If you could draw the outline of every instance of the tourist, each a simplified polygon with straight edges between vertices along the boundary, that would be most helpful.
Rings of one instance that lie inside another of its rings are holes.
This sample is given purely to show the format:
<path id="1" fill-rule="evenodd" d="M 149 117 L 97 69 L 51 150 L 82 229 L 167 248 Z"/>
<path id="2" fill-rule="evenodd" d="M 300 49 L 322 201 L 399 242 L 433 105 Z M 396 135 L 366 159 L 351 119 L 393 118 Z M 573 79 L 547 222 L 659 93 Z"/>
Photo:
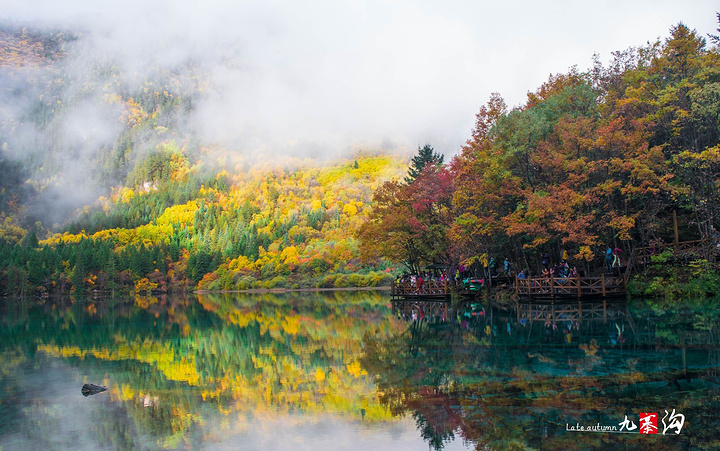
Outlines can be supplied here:
<path id="1" fill-rule="evenodd" d="M 545 252 L 542 257 L 541 261 L 543 266 L 546 270 L 549 268 L 550 260 L 550 256 L 548 252 Z"/>
<path id="2" fill-rule="evenodd" d="M 621 266 L 620 258 L 619 256 L 621 252 L 622 254 L 622 250 L 616 247 L 613 251 L 613 257 L 612 268 L 616 268 L 614 267 L 620 268 Z"/>
<path id="3" fill-rule="evenodd" d="M 556 273 L 558 277 L 566 278 L 568 276 L 569 270 L 569 266 L 566 261 L 563 260 L 560 265 L 559 264 L 556 270 Z"/>
<path id="4" fill-rule="evenodd" d="M 575 278 L 578 276 L 578 272 L 576 267 L 573 267 L 570 272 L 568 277 Z"/>
<path id="5" fill-rule="evenodd" d="M 612 273 L 613 254 L 613 250 L 609 245 L 605 253 L 606 259 L 606 268 L 608 273 Z"/>

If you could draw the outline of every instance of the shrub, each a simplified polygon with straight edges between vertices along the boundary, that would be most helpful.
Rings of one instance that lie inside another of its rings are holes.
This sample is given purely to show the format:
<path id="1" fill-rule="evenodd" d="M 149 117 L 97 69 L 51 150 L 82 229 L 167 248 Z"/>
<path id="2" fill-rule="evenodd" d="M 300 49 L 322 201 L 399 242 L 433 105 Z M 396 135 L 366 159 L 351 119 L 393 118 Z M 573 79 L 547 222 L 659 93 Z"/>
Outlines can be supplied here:
<path id="1" fill-rule="evenodd" d="M 270 289 L 275 288 L 283 288 L 287 287 L 288 283 L 287 277 L 280 275 L 279 275 L 264 284 L 266 288 Z"/>
<path id="2" fill-rule="evenodd" d="M 239 290 L 246 290 L 252 288 L 256 284 L 257 280 L 254 276 L 246 275 L 239 278 L 235 284 L 235 288 Z"/>

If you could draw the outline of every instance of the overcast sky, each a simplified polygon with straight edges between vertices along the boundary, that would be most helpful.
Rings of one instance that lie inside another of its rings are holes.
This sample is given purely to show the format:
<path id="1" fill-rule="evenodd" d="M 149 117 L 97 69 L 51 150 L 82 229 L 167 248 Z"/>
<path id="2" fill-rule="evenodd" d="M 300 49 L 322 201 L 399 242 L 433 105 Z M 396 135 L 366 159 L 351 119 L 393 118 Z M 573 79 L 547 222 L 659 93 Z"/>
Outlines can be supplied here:
<path id="1" fill-rule="evenodd" d="M 704 36 L 717 29 L 716 2 L 687 0 L 559 2 L 525 1 L 321 1 L 125 0 L 121 2 L 73 0 L 0 0 L 0 19 L 77 28 L 90 31 L 100 48 L 124 61 L 128 69 L 139 70 L 152 64 L 173 64 L 190 58 L 210 60 L 213 88 L 205 104 L 199 105 L 194 124 L 205 134 L 233 146 L 260 149 L 292 143 L 340 150 L 359 143 L 376 146 L 383 142 L 414 148 L 428 142 L 447 155 L 455 154 L 469 136 L 476 112 L 494 90 L 500 93 L 511 106 L 523 103 L 527 92 L 534 90 L 552 74 L 566 72 L 571 65 L 586 71 L 591 65 L 594 52 L 606 63 L 612 52 L 667 37 L 669 28 L 681 21 Z"/>

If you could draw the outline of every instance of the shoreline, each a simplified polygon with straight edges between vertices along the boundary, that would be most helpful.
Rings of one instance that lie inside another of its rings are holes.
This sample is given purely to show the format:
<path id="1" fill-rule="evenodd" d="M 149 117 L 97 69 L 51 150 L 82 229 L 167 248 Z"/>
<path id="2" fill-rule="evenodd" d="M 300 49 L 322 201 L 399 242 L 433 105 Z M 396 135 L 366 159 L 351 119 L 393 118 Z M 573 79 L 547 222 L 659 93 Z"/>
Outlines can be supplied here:
<path id="1" fill-rule="evenodd" d="M 260 289 L 236 290 L 195 290 L 190 293 L 197 294 L 222 294 L 237 293 L 258 294 L 304 292 L 329 292 L 352 291 L 388 291 L 392 288 L 389 286 L 381 286 L 377 287 L 354 287 L 332 288 L 300 288 L 296 289 L 286 288 Z"/>

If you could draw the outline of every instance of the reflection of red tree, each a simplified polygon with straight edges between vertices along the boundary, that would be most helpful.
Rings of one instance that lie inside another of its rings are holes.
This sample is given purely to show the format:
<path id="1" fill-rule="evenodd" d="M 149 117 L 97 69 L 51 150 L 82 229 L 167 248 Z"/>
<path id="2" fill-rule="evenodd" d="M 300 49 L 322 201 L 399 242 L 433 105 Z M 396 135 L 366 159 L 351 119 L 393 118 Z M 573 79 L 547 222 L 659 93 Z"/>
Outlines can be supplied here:
<path id="1" fill-rule="evenodd" d="M 412 411 L 424 438 L 437 448 L 437 444 L 454 438 L 456 433 L 466 440 L 470 438 L 466 434 L 473 429 L 466 426 L 463 418 L 464 413 L 457 399 L 453 398 L 433 387 L 421 387 L 417 393 L 417 397 L 408 402 L 407 406 Z"/>

